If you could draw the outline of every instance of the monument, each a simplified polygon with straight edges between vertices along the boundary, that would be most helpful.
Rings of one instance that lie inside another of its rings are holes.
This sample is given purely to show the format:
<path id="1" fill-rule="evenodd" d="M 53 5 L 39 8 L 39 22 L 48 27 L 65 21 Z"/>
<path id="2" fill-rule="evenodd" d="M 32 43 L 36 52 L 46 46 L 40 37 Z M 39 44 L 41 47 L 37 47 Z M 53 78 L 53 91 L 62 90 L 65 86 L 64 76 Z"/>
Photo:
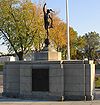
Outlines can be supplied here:
<path id="1" fill-rule="evenodd" d="M 46 2 L 43 7 L 44 17 L 44 25 L 47 35 L 46 34 L 47 38 L 45 40 L 45 47 L 48 47 L 50 43 L 49 40 L 49 28 L 53 28 L 53 20 L 50 14 L 51 12 L 55 12 L 51 9 L 46 9 Z M 50 24 L 49 20 L 50 18 L 51 22 Z"/>
<path id="2" fill-rule="evenodd" d="M 49 33 L 49 31 L 52 27 L 53 29 L 53 20 L 51 16 L 51 12 L 55 12 L 51 9 L 46 9 L 46 2 L 43 7 L 44 19 L 44 27 L 46 31 L 46 38 L 44 42 L 45 44 L 44 48 L 42 49 L 43 50 L 35 53 L 34 54 L 34 59 L 35 61 L 40 60 L 44 61 L 42 60 L 49 60 L 47 61 L 54 60 L 61 60 L 61 52 L 57 52 L 54 48 L 50 46 Z"/>
<path id="3" fill-rule="evenodd" d="M 24 61 L 6 62 L 5 64 L 3 72 L 3 95 L 7 97 L 20 98 L 38 100 L 91 100 L 94 98 L 95 94 L 95 65 L 93 62 L 93 61 L 75 60 L 61 60 L 61 53 L 59 53 L 49 48 L 50 43 L 49 42 L 49 25 L 51 29 L 53 20 L 51 18 L 51 26 L 50 23 L 48 21 L 50 11 L 53 11 L 50 9 L 46 11 L 45 10 L 46 3 L 43 7 L 44 15 L 44 24 L 47 34 L 47 36 L 45 40 L 45 46 L 43 50 L 34 54 L 34 60 L 32 61 Z"/>

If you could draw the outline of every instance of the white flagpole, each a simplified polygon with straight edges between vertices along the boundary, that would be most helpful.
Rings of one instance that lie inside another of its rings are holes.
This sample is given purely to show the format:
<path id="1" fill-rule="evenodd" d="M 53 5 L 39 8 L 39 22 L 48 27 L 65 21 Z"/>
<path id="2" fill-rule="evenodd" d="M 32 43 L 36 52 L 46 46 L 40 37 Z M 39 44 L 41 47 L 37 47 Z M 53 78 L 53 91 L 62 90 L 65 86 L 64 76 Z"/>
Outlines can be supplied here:
<path id="1" fill-rule="evenodd" d="M 70 42 L 69 29 L 69 17 L 68 4 L 68 0 L 66 0 L 66 18 L 67 30 L 67 60 L 70 60 Z"/>

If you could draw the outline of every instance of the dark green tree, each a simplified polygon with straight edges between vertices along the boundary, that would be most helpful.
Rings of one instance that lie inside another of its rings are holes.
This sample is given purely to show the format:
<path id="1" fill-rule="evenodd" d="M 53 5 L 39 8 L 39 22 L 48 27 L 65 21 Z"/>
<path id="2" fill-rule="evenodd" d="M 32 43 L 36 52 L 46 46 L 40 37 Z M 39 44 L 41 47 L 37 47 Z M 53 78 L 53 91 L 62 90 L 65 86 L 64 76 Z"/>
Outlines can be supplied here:
<path id="1" fill-rule="evenodd" d="M 89 32 L 85 34 L 86 35 L 80 36 L 78 37 L 77 44 L 77 58 L 79 59 L 83 59 L 83 55 L 86 59 L 87 57 L 89 61 L 91 59 L 96 59 L 96 54 L 97 56 L 96 51 L 98 49 L 100 49 L 100 35 L 98 33 L 94 32 Z"/>
<path id="2" fill-rule="evenodd" d="M 84 37 L 86 41 L 85 48 L 84 47 L 85 51 L 86 55 L 85 56 L 89 59 L 87 60 L 91 59 L 95 59 L 96 57 L 96 50 L 100 48 L 100 35 L 98 33 L 94 32 L 89 32 L 85 34 Z"/>

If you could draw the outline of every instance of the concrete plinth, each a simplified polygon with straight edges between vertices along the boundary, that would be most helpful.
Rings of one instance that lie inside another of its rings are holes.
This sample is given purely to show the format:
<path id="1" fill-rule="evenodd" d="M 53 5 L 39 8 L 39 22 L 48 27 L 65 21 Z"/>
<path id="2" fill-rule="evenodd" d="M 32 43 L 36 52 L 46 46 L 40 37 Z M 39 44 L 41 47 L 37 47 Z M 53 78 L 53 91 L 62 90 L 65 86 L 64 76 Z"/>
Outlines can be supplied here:
<path id="1" fill-rule="evenodd" d="M 34 55 L 34 61 L 45 61 L 43 60 L 52 61 L 56 61 L 61 60 L 61 52 L 58 52 L 54 50 L 54 49 L 49 47 L 45 47 L 42 51 L 38 52 L 35 52 Z"/>
<path id="2" fill-rule="evenodd" d="M 62 98 L 62 97 L 66 100 L 82 100 L 86 99 L 88 100 L 92 100 L 93 97 L 95 92 L 94 90 L 95 88 L 95 66 L 92 61 L 90 64 L 86 61 L 40 61 L 26 62 L 20 61 L 22 62 L 7 62 L 5 63 L 4 72 L 4 78 L 3 85 L 4 83 L 3 90 L 3 94 L 4 96 L 15 97 L 27 98 L 41 100 L 61 100 Z M 47 70 L 45 69 L 49 70 L 49 75 L 48 73 L 49 78 L 49 82 L 48 80 L 49 86 L 49 90 L 47 91 L 33 91 L 32 88 L 32 70 L 36 70 L 34 69 L 39 70 L 37 69 Z"/>

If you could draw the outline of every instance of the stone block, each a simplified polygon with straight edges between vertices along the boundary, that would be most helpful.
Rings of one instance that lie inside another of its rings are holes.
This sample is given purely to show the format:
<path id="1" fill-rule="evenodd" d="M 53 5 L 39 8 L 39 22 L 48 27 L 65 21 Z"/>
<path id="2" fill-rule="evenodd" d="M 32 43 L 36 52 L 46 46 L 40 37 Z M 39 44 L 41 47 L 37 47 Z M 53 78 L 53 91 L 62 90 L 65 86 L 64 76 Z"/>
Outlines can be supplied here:
<path id="1" fill-rule="evenodd" d="M 84 64 L 64 64 L 64 69 L 72 69 L 72 68 L 76 70 L 79 69 L 83 68 L 82 69 L 84 68 Z"/>
<path id="2" fill-rule="evenodd" d="M 12 70 L 14 69 L 9 69 L 6 71 L 6 75 L 13 76 L 18 76 L 19 74 L 19 70 L 17 69 Z"/>
<path id="3" fill-rule="evenodd" d="M 32 82 L 32 77 L 20 77 L 20 85 L 23 83 L 30 84 L 31 86 Z"/>
<path id="4" fill-rule="evenodd" d="M 63 76 L 64 74 L 63 73 L 63 69 L 58 69 L 60 68 L 56 69 L 49 69 L 49 76 Z"/>
<path id="5" fill-rule="evenodd" d="M 32 64 L 27 64 L 29 65 L 25 64 L 21 64 L 23 65 L 20 65 L 20 69 L 31 69 L 32 68 Z"/>
<path id="6" fill-rule="evenodd" d="M 11 62 L 4 67 L 9 69 L 7 70 L 13 69 L 11 70 L 18 69 L 19 69 L 20 65 L 13 62 L 14 63 Z"/>
<path id="7" fill-rule="evenodd" d="M 9 92 L 15 92 L 13 91 L 19 92 L 20 86 L 19 88 L 19 83 L 15 83 L 14 82 L 10 83 L 7 83 L 6 86 L 6 91 Z"/>
<path id="8" fill-rule="evenodd" d="M 49 65 L 50 69 L 61 69 L 61 64 L 51 64 Z"/>
<path id="9" fill-rule="evenodd" d="M 26 92 L 31 92 L 32 90 L 32 77 L 31 76 L 29 77 L 21 76 L 20 79 L 20 94 L 24 94 Z"/>
<path id="10" fill-rule="evenodd" d="M 23 77 L 23 76 L 27 77 L 31 77 L 32 75 L 32 69 L 20 69 L 20 76 Z"/>
<path id="11" fill-rule="evenodd" d="M 71 70 L 66 71 L 68 70 L 64 70 L 64 74 L 65 76 L 69 76 L 74 77 L 72 76 L 76 77 L 74 76 L 83 77 L 85 75 L 84 70 L 79 70 L 69 69 Z"/>
<path id="12" fill-rule="evenodd" d="M 87 76 L 90 76 L 91 74 L 91 66 L 89 64 L 85 64 L 85 71 Z"/>
<path id="13" fill-rule="evenodd" d="M 52 93 L 55 92 L 56 93 L 60 93 L 58 92 L 62 93 L 64 91 L 63 88 L 64 90 L 63 83 L 63 77 L 59 76 L 55 76 L 57 77 L 50 77 L 49 80 L 49 89 L 50 87 L 49 91 Z"/>
<path id="14" fill-rule="evenodd" d="M 74 97 L 79 96 L 84 96 L 85 95 L 84 91 L 65 91 L 65 96 L 76 96 Z"/>
<path id="15" fill-rule="evenodd" d="M 66 90 L 64 91 L 74 91 L 72 92 L 77 91 L 84 91 L 85 87 L 85 85 L 83 84 L 73 84 L 69 83 L 71 84 L 66 85 L 64 89 Z"/>
<path id="16" fill-rule="evenodd" d="M 19 76 L 7 76 L 6 79 L 6 83 L 8 83 L 13 82 L 14 84 L 14 82 L 19 83 L 20 79 Z"/>
<path id="17" fill-rule="evenodd" d="M 61 60 L 61 52 L 52 51 L 46 50 L 48 51 L 43 51 L 34 53 L 34 61 L 41 61 L 45 60 L 50 61 L 54 61 Z"/>
<path id="18" fill-rule="evenodd" d="M 84 64 L 84 61 L 82 60 L 74 60 L 66 61 L 67 60 L 63 61 L 63 64 Z"/>
<path id="19" fill-rule="evenodd" d="M 64 71 L 65 75 L 72 75 L 70 76 L 79 75 L 84 75 L 84 65 L 79 64 L 81 65 L 77 64 L 67 64 L 62 67 L 64 67 Z"/>
<path id="20" fill-rule="evenodd" d="M 49 65 L 47 64 L 34 64 L 36 65 L 32 65 L 32 69 L 47 69 L 48 68 L 49 70 Z"/>
<path id="21" fill-rule="evenodd" d="M 55 60 L 61 60 L 61 52 L 49 52 L 48 55 L 49 60 L 52 60 L 50 61 Z"/>
<path id="22" fill-rule="evenodd" d="M 29 93 L 33 92 L 32 91 L 32 84 L 26 83 L 21 83 L 20 86 L 20 94 Z"/>
<path id="23" fill-rule="evenodd" d="M 84 76 L 77 76 L 79 75 L 75 76 L 67 75 L 64 77 L 64 81 L 65 85 L 67 85 L 71 83 L 72 84 L 76 83 L 77 85 L 77 83 L 80 84 L 84 84 L 85 79 Z"/>

